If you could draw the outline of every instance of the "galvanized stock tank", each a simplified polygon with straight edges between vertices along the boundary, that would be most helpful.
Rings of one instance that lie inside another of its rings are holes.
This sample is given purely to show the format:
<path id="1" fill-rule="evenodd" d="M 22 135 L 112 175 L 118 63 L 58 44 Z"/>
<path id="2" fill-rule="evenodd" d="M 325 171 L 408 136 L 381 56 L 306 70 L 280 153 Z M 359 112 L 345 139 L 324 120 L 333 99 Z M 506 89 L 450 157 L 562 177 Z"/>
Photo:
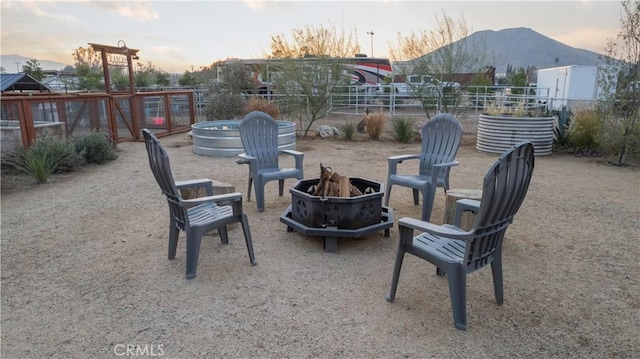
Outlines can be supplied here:
<path id="1" fill-rule="evenodd" d="M 477 135 L 477 149 L 482 152 L 498 154 L 501 154 L 520 141 L 530 141 L 534 146 L 534 153 L 536 156 L 543 155 L 548 155 L 552 154 L 553 138 L 554 117 L 532 117 L 498 116 L 482 114 L 479 117 Z"/>
<path id="2" fill-rule="evenodd" d="M 208 121 L 196 123 L 191 126 L 193 139 L 193 152 L 199 155 L 214 157 L 233 157 L 244 152 L 238 128 L 241 120 L 221 120 L 217 121 Z M 278 140 L 279 148 L 285 150 L 296 150 L 296 123 L 288 121 L 277 121 L 279 128 Z"/>

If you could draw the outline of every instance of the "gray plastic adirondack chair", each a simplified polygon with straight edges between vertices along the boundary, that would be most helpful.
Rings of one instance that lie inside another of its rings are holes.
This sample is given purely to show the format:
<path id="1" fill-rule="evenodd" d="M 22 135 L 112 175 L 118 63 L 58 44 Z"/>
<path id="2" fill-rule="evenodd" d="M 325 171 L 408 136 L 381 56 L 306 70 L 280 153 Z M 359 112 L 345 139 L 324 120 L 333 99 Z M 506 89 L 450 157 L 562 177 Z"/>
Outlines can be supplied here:
<path id="1" fill-rule="evenodd" d="M 249 163 L 249 171 L 247 199 L 250 202 L 252 185 L 255 181 L 255 193 L 258 211 L 262 212 L 264 208 L 264 188 L 266 183 L 273 180 L 279 180 L 279 196 L 282 197 L 284 192 L 284 180 L 290 178 L 303 179 L 303 152 L 291 150 L 282 150 L 278 148 L 278 134 L 279 128 L 276 120 L 266 113 L 259 111 L 254 111 L 244 116 L 239 125 L 239 132 L 245 153 L 239 154 L 238 163 Z M 279 168 L 279 154 L 293 156 L 295 160 L 295 168 Z"/>
<path id="2" fill-rule="evenodd" d="M 388 158 L 388 173 L 386 189 L 385 206 L 388 206 L 392 185 L 398 185 L 411 188 L 415 205 L 419 205 L 419 192 L 422 192 L 423 200 L 421 219 L 425 222 L 430 220 L 435 194 L 437 187 L 444 187 L 445 193 L 449 188 L 449 176 L 451 167 L 458 164 L 455 158 L 460 145 L 463 129 L 456 117 L 447 113 L 437 114 L 421 128 L 422 141 L 421 154 L 392 156 Z M 419 169 L 416 175 L 398 174 L 398 164 L 405 160 L 419 160 Z"/>
<path id="3" fill-rule="evenodd" d="M 242 194 L 237 192 L 219 195 L 214 195 L 211 179 L 198 179 L 183 181 L 175 181 L 170 166 L 168 154 L 155 135 L 147 129 L 142 130 L 149 159 L 150 168 L 157 182 L 168 201 L 170 218 L 168 259 L 175 259 L 180 229 L 186 233 L 186 279 L 195 278 L 202 238 L 205 233 L 218 229 L 222 244 L 228 244 L 227 225 L 239 222 L 242 226 L 251 265 L 256 265 L 252 243 L 250 229 L 247 217 L 243 212 Z M 187 188 L 205 188 L 208 196 L 194 199 L 183 199 L 179 190 Z"/>
<path id="4" fill-rule="evenodd" d="M 430 223 L 409 218 L 403 218 L 399 220 L 400 239 L 394 267 L 390 292 L 387 300 L 391 302 L 395 299 L 396 290 L 405 252 L 410 253 L 436 265 L 438 275 L 447 275 L 455 327 L 465 331 L 467 327 L 466 304 L 466 276 L 490 264 L 492 270 L 495 299 L 499 305 L 503 305 L 502 245 L 506 229 L 513 219 L 524 199 L 528 189 L 534 167 L 534 148 L 530 142 L 521 142 L 504 153 L 492 166 L 484 177 L 481 201 L 465 199 L 457 201 L 455 211 L 454 224 L 438 226 Z M 462 211 L 471 211 L 476 213 L 473 228 L 467 232 L 458 228 Z M 414 230 L 424 232 L 414 237 Z"/>

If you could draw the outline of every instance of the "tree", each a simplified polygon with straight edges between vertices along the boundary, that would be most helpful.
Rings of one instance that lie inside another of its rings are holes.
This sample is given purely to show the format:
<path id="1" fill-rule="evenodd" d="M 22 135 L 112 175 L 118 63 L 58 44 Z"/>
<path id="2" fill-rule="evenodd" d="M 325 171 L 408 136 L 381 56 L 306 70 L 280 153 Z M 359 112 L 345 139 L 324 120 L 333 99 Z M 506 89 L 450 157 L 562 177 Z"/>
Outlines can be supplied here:
<path id="1" fill-rule="evenodd" d="M 605 51 L 605 64 L 600 66 L 600 74 L 599 82 L 603 89 L 600 104 L 605 118 L 602 145 L 616 152 L 617 158 L 615 165 L 623 165 L 629 152 L 637 152 L 640 148 L 640 0 L 622 0 L 622 12 L 620 21 L 621 27 L 616 37 L 609 39 Z"/>
<path id="2" fill-rule="evenodd" d="M 156 73 L 156 81 L 155 81 L 158 86 L 166 86 L 170 85 L 170 76 L 168 72 L 161 70 L 157 72 Z"/>
<path id="3" fill-rule="evenodd" d="M 198 84 L 197 78 L 190 72 L 186 70 L 182 77 L 179 80 L 179 85 L 184 86 L 194 86 Z"/>
<path id="4" fill-rule="evenodd" d="M 130 88 L 128 73 L 126 73 L 122 67 L 111 67 L 109 71 L 110 75 L 110 81 L 113 88 L 117 91 L 128 91 Z"/>
<path id="5" fill-rule="evenodd" d="M 329 114 L 331 97 L 338 86 L 349 84 L 342 75 L 341 58 L 353 55 L 361 51 L 355 37 L 355 31 L 346 32 L 336 30 L 335 26 L 329 24 L 293 29 L 290 40 L 286 39 L 283 34 L 271 37 L 271 54 L 267 57 L 282 59 L 278 63 L 279 70 L 278 86 L 279 92 L 288 106 L 281 108 L 281 113 L 298 121 L 305 137 L 315 121 Z"/>
<path id="6" fill-rule="evenodd" d="M 445 82 L 445 86 L 435 86 L 437 104 L 434 108 L 433 91 L 421 91 L 420 85 L 408 84 L 420 102 L 428 118 L 430 118 L 430 111 L 441 111 L 455 113 L 462 98 L 461 93 L 467 86 L 463 83 L 459 88 L 454 83 L 458 74 L 465 73 L 477 73 L 484 72 L 488 64 L 484 49 L 464 40 L 470 35 L 471 31 L 463 18 L 456 21 L 443 13 L 442 19 L 436 15 L 437 29 L 429 31 L 424 30 L 414 31 L 405 36 L 399 34 L 397 44 L 390 49 L 390 58 L 397 63 L 400 71 L 403 75 L 415 74 L 420 75 L 430 75 Z"/>
<path id="7" fill-rule="evenodd" d="M 227 120 L 237 118 L 243 115 L 246 104 L 244 93 L 255 90 L 255 84 L 252 78 L 252 74 L 251 69 L 242 62 L 228 64 L 222 67 L 220 75 L 221 77 L 221 82 L 210 82 L 208 95 L 207 106 L 205 112 L 208 120 Z"/>
<path id="8" fill-rule="evenodd" d="M 79 80 L 78 88 L 84 90 L 104 90 L 104 84 L 102 70 L 102 63 L 100 58 L 92 47 L 86 48 L 80 47 L 74 51 L 72 55 L 75 61 L 75 72 Z"/>
<path id="9" fill-rule="evenodd" d="M 24 73 L 29 75 L 35 79 L 35 80 L 40 81 L 44 76 L 43 71 L 40 65 L 40 62 L 36 59 L 32 59 L 27 61 L 25 65 L 23 65 L 23 71 Z"/>

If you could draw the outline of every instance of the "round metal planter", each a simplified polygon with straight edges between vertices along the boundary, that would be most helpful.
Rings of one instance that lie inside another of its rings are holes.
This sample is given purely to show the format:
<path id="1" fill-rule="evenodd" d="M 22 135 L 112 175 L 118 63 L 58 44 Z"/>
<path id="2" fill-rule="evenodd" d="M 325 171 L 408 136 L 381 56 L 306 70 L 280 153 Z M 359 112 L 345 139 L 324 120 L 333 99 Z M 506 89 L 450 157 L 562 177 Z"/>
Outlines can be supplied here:
<path id="1" fill-rule="evenodd" d="M 481 114 L 479 118 L 477 136 L 477 149 L 482 152 L 501 154 L 517 143 L 523 141 L 530 141 L 534 146 L 534 155 L 548 155 L 552 154 L 554 117 L 525 117 L 490 115 Z"/>
<path id="2" fill-rule="evenodd" d="M 200 122 L 192 125 L 193 147 L 194 153 L 201 155 L 212 157 L 232 157 L 244 152 L 243 147 L 238 128 L 240 120 L 221 120 L 219 121 L 210 121 Z M 287 121 L 278 121 L 279 130 L 278 133 L 278 140 L 279 148 L 285 150 L 296 150 L 296 123 Z"/>

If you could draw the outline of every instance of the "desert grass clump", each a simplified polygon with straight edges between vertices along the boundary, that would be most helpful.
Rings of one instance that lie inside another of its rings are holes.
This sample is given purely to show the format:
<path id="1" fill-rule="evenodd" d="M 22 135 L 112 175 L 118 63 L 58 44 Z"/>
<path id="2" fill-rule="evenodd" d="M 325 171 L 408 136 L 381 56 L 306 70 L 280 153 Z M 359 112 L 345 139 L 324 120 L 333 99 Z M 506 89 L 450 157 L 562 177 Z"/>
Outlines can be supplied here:
<path id="1" fill-rule="evenodd" d="M 364 120 L 365 128 L 367 133 L 371 139 L 378 139 L 382 133 L 384 129 L 385 124 L 387 120 L 387 115 L 383 110 L 379 110 L 365 116 Z"/>
<path id="2" fill-rule="evenodd" d="M 405 118 L 398 118 L 391 121 L 392 126 L 392 130 L 395 141 L 396 140 L 403 143 L 408 143 L 412 141 L 415 137 L 415 133 L 413 127 L 413 121 L 409 119 Z"/>
<path id="3" fill-rule="evenodd" d="M 588 107 L 586 107 L 575 110 L 570 127 L 570 142 L 573 147 L 582 152 L 589 151 L 596 151 L 599 147 L 599 137 L 602 129 L 603 121 L 603 115 L 596 109 Z"/>
<path id="4" fill-rule="evenodd" d="M 278 107 L 276 103 L 272 101 L 268 101 L 262 97 L 257 96 L 250 98 L 245 108 L 245 115 L 253 111 L 260 111 L 269 114 L 272 118 L 276 119 L 280 116 L 280 112 Z"/>
<path id="5" fill-rule="evenodd" d="M 110 139 L 106 133 L 102 132 L 91 132 L 90 134 L 78 136 L 72 139 L 72 143 L 74 144 L 76 152 L 83 155 L 84 161 L 86 163 L 102 164 L 117 159 L 116 147 L 115 143 Z"/>
<path id="6" fill-rule="evenodd" d="M 337 126 L 340 133 L 340 138 L 345 141 L 355 141 L 357 129 L 357 125 L 352 122 L 348 121 L 343 122 L 345 123 L 339 124 Z"/>
<path id="7" fill-rule="evenodd" d="M 28 149 L 21 149 L 9 155 L 4 164 L 17 171 L 32 176 L 39 183 L 45 183 L 52 174 L 66 171 L 70 171 L 84 163 L 83 154 L 76 152 L 74 144 L 68 141 L 55 139 L 49 136 L 43 136 L 35 141 Z"/>

